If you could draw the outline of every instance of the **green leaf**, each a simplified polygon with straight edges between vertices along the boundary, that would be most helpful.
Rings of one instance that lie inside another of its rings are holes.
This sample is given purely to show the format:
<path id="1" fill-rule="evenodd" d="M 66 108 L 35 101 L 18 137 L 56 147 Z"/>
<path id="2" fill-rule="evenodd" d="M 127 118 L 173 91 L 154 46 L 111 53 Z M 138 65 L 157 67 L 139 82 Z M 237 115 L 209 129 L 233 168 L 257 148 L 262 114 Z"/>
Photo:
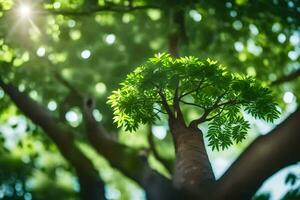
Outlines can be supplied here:
<path id="1" fill-rule="evenodd" d="M 120 84 L 120 88 L 112 93 L 108 100 L 114 111 L 115 116 L 114 121 L 120 126 L 124 126 L 127 131 L 134 131 L 142 124 L 151 123 L 160 118 L 157 112 L 157 106 L 161 112 L 166 112 L 161 97 L 161 92 L 165 97 L 166 101 L 172 109 L 175 92 L 177 87 L 180 95 L 187 96 L 189 106 L 193 105 L 206 110 L 211 110 L 207 117 L 209 124 L 209 128 L 206 136 L 212 149 L 220 150 L 226 149 L 234 143 L 242 142 L 246 137 L 250 125 L 243 117 L 242 110 L 244 110 L 256 118 L 263 119 L 270 122 L 279 117 L 279 112 L 276 108 L 276 104 L 270 90 L 264 87 L 257 81 L 250 77 L 240 75 L 230 72 L 216 61 L 209 59 L 203 61 L 192 56 L 175 58 L 166 53 L 157 54 L 148 60 L 145 64 L 138 67 L 131 73 L 127 75 L 126 79 Z"/>

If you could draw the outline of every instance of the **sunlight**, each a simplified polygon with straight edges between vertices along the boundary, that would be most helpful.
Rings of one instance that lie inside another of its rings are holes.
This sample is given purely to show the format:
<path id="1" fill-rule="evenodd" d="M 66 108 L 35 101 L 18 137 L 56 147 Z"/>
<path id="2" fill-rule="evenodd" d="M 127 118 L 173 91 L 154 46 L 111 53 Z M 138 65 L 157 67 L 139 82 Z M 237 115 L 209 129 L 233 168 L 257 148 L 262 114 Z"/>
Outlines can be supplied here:
<path id="1" fill-rule="evenodd" d="M 167 133 L 167 131 L 165 127 L 163 126 L 152 126 L 152 131 L 154 136 L 160 140 L 162 140 L 166 137 Z"/>
<path id="2" fill-rule="evenodd" d="M 18 9 L 18 12 L 21 17 L 29 18 L 31 14 L 31 7 L 29 5 L 25 4 L 21 4 Z"/>
<path id="3" fill-rule="evenodd" d="M 22 3 L 16 5 L 16 7 L 12 10 L 14 10 L 13 15 L 14 13 L 14 23 L 10 30 L 9 29 L 8 35 L 13 35 L 17 33 L 24 33 L 24 31 L 30 31 L 34 34 L 40 35 L 41 33 L 40 29 L 37 26 L 33 20 L 37 12 L 36 9 L 37 7 L 35 3 L 26 3 L 22 2 Z"/>

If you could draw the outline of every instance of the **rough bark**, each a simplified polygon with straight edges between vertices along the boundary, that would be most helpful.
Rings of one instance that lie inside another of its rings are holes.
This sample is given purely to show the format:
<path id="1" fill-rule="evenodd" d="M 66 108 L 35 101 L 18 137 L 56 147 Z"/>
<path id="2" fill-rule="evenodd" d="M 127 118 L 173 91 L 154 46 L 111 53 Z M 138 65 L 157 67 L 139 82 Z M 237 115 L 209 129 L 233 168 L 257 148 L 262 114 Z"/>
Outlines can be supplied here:
<path id="1" fill-rule="evenodd" d="M 143 151 L 136 149 L 131 148 L 112 139 L 101 124 L 96 121 L 95 120 L 92 114 L 93 109 L 92 104 L 88 99 L 84 105 L 84 117 L 87 129 L 87 135 L 90 142 L 95 149 L 108 160 L 111 166 L 121 171 L 125 175 L 138 183 L 144 189 L 146 193 L 147 199 L 161 200 L 170 199 L 180 199 L 179 193 L 172 187 L 171 181 L 154 170 L 150 167 L 147 161 L 147 155 L 143 155 Z"/>
<path id="2" fill-rule="evenodd" d="M 300 129 L 299 125 L 300 119 L 300 107 L 295 112 L 268 134 L 257 138 L 242 154 L 219 180 L 214 190 L 212 199 L 250 199 L 255 193 L 266 179 L 281 169 L 292 164 L 299 162 L 300 158 Z"/>
<path id="3" fill-rule="evenodd" d="M 74 167 L 79 179 L 80 187 L 80 195 L 82 199 L 87 200 L 94 200 L 105 199 L 104 192 L 104 182 L 100 179 L 97 171 L 94 167 L 92 163 L 80 150 L 75 144 L 73 139 L 72 134 L 67 128 L 63 126 L 58 124 L 52 117 L 47 110 L 30 98 L 24 93 L 19 92 L 17 88 L 10 84 L 4 83 L 0 76 L 0 86 L 22 112 L 36 124 L 40 126 L 48 136 L 56 145 L 60 152 L 69 163 Z"/>
<path id="4" fill-rule="evenodd" d="M 215 178 L 212 169 L 204 144 L 202 132 L 198 129 L 194 127 L 186 127 L 183 121 L 170 118 L 169 123 L 170 129 L 172 134 L 175 145 L 176 160 L 173 181 L 175 187 L 182 189 L 191 193 L 200 194 L 208 188 L 215 182 Z"/>

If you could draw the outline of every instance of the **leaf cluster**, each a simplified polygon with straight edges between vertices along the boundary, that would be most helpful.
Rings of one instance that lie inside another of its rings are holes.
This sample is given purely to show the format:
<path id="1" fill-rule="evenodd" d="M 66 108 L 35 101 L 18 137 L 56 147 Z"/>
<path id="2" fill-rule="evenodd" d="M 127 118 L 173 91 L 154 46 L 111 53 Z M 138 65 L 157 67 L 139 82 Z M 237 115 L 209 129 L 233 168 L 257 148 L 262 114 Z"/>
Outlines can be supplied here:
<path id="1" fill-rule="evenodd" d="M 229 72 L 226 68 L 211 59 L 201 60 L 192 56 L 188 57 L 173 58 L 169 54 L 163 53 L 149 59 L 147 63 L 138 67 L 126 77 L 125 81 L 120 84 L 121 87 L 110 96 L 108 102 L 112 107 L 114 111 L 114 121 L 118 123 L 118 126 L 124 126 L 126 130 L 133 131 L 137 129 L 140 123 L 153 123 L 163 113 L 168 114 L 176 112 L 175 105 L 177 101 L 181 107 L 186 106 L 192 106 L 200 108 L 203 112 L 202 116 L 194 120 L 198 124 L 208 121 L 210 126 L 207 135 L 209 140 L 209 144 L 214 149 L 226 148 L 235 142 L 241 142 L 245 137 L 249 128 L 249 123 L 243 118 L 242 111 L 244 110 L 256 118 L 266 120 L 271 122 L 280 116 L 270 90 L 262 86 L 262 84 L 250 77 L 244 76 Z"/>

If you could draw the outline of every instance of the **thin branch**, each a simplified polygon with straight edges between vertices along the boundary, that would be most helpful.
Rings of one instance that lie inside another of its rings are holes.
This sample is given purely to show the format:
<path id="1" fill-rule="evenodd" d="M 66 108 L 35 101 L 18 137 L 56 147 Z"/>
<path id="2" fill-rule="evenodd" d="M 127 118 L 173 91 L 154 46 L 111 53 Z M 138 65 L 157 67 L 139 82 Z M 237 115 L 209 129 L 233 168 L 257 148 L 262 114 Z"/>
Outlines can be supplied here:
<path id="1" fill-rule="evenodd" d="M 213 116 L 209 118 L 207 118 L 203 121 L 210 121 L 218 116 L 224 111 L 225 107 L 224 105 L 222 108 L 218 113 Z"/>
<path id="2" fill-rule="evenodd" d="M 159 112 L 155 113 L 157 114 L 160 113 L 165 114 L 169 114 L 165 112 L 163 112 L 163 111 L 159 109 L 154 107 L 153 109 Z"/>
<path id="3" fill-rule="evenodd" d="M 229 105 L 229 104 L 233 104 L 242 103 L 235 100 L 229 100 L 225 102 L 219 104 L 219 103 L 223 97 L 224 97 L 227 92 L 227 91 L 220 95 L 214 103 L 210 108 L 206 108 L 202 116 L 199 118 L 192 121 L 189 126 L 194 128 L 198 126 L 198 124 L 203 123 L 203 122 L 211 120 L 207 118 L 210 113 L 214 110 L 222 106 Z"/>
<path id="4" fill-rule="evenodd" d="M 225 102 L 218 104 L 217 107 L 227 105 L 231 105 L 229 104 L 233 105 L 235 104 L 244 103 L 242 101 L 238 101 L 235 99 L 231 99 L 233 100 L 229 100 Z"/>
<path id="5" fill-rule="evenodd" d="M 291 81 L 299 77 L 300 75 L 300 69 L 299 69 L 294 72 L 288 75 L 282 77 L 272 82 L 271 85 L 277 85 L 287 82 Z"/>
<path id="6" fill-rule="evenodd" d="M 226 105 L 234 105 L 242 103 L 242 101 L 239 102 L 235 100 L 229 100 L 229 101 L 222 103 L 218 104 L 218 107 L 224 106 L 223 107 L 218 113 L 213 116 L 209 118 L 207 118 L 203 121 L 209 121 L 215 118 L 221 114 L 224 110 Z"/>
<path id="7" fill-rule="evenodd" d="M 150 149 L 152 152 L 155 158 L 167 169 L 170 174 L 172 174 L 173 168 L 173 163 L 171 161 L 164 158 L 160 156 L 157 150 L 154 142 L 153 133 L 150 131 L 149 131 L 147 139 L 148 139 L 148 142 Z"/>
<path id="8" fill-rule="evenodd" d="M 169 116 L 170 117 L 174 117 L 174 114 L 171 109 L 167 102 L 165 95 L 166 94 L 164 94 L 162 89 L 160 89 L 159 92 L 158 91 L 160 98 L 161 96 L 162 104 L 167 112 Z"/>
<path id="9" fill-rule="evenodd" d="M 204 81 L 204 77 L 201 81 L 199 81 L 197 88 L 185 93 L 181 94 L 179 97 L 179 99 L 181 99 L 186 96 L 193 93 L 194 92 L 196 92 L 206 87 L 211 86 L 209 84 L 201 88 L 201 84 L 202 85 Z"/>
<path id="10" fill-rule="evenodd" d="M 81 103 L 82 101 L 85 97 L 85 95 L 75 88 L 74 88 L 72 84 L 68 81 L 60 74 L 56 71 L 54 71 L 54 76 L 58 81 L 59 82 L 70 91 L 70 94 L 65 97 L 59 108 L 59 117 L 61 121 L 65 121 L 65 115 L 69 108 L 71 101 L 73 104 L 71 105 L 81 106 Z"/>
<path id="11" fill-rule="evenodd" d="M 197 89 L 195 89 L 188 92 L 184 93 L 182 93 L 179 97 L 179 99 L 181 99 L 186 96 L 190 94 L 192 94 L 192 93 L 197 91 Z"/>
<path id="12" fill-rule="evenodd" d="M 217 98 L 217 99 L 211 108 L 211 110 L 215 109 L 216 108 L 222 104 L 219 104 L 219 103 L 228 91 L 227 91 L 225 92 Z"/>
<path id="13" fill-rule="evenodd" d="M 180 102 L 186 105 L 189 105 L 201 108 L 201 109 L 205 109 L 205 107 L 194 103 L 183 101 L 185 100 L 180 100 Z"/>
<path id="14" fill-rule="evenodd" d="M 55 78 L 60 82 L 74 94 L 77 98 L 83 99 L 85 95 L 84 95 L 79 91 L 73 87 L 74 86 L 69 83 L 71 82 L 69 82 L 64 78 L 59 73 L 55 71 L 54 74 Z"/>
<path id="15" fill-rule="evenodd" d="M 175 117 L 181 120 L 183 120 L 183 116 L 180 106 L 179 91 L 179 87 L 180 81 L 178 81 L 177 84 L 174 94 L 173 100 L 174 110 L 176 115 Z"/>
<path id="16" fill-rule="evenodd" d="M 179 91 L 179 81 L 177 81 L 176 88 L 174 94 L 173 101 L 174 107 L 175 105 L 176 109 L 179 104 L 179 98 L 178 100 L 179 94 L 178 95 Z"/>
<path id="17" fill-rule="evenodd" d="M 96 6 L 88 8 L 70 9 L 61 9 L 57 10 L 45 9 L 44 10 L 34 11 L 33 15 L 54 15 L 75 16 L 87 16 L 99 13 L 109 12 L 124 13 L 137 11 L 142 10 L 155 9 L 159 10 L 163 8 L 160 7 L 155 5 L 151 5 L 131 6 L 133 5 L 125 6 L 121 6 L 114 4 L 109 3 L 111 4 L 107 5 L 101 6 Z M 17 11 L 15 10 L 17 9 L 13 8 L 9 10 L 6 10 L 0 9 L 0 12 L 5 13 L 9 13 Z"/>
<path id="18" fill-rule="evenodd" d="M 218 107 L 220 106 L 218 104 L 226 93 L 226 92 L 224 93 L 218 97 L 216 101 L 214 103 L 210 108 L 206 108 L 203 114 L 200 118 L 193 120 L 190 124 L 190 126 L 196 126 L 201 123 L 205 122 L 207 117 L 210 113 L 212 111 Z"/>
<path id="19" fill-rule="evenodd" d="M 116 12 L 120 13 L 131 12 L 140 10 L 155 9 L 160 9 L 160 7 L 153 5 L 134 6 L 124 6 L 110 5 L 108 6 L 103 6 L 95 7 L 94 9 L 90 9 L 82 10 L 81 9 L 75 10 L 48 10 L 39 12 L 38 14 L 56 15 L 75 16 L 86 16 L 102 12 Z"/>

